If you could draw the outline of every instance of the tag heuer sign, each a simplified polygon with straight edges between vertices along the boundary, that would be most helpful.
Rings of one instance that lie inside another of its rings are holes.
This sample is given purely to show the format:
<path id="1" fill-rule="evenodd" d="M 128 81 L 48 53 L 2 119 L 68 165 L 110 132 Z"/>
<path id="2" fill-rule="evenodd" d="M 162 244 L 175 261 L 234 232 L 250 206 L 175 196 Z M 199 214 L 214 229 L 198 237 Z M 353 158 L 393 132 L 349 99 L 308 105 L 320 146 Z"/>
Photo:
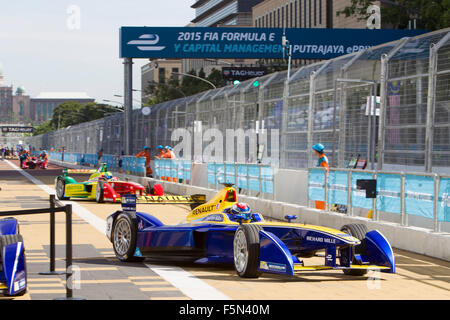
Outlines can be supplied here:
<path id="1" fill-rule="evenodd" d="M 222 75 L 223 79 L 228 80 L 244 80 L 252 78 L 259 77 L 266 75 L 267 71 L 267 67 L 222 67 Z"/>
<path id="2" fill-rule="evenodd" d="M 34 128 L 33 127 L 15 126 L 2 126 L 1 129 L 2 129 L 2 133 L 32 133 Z"/>

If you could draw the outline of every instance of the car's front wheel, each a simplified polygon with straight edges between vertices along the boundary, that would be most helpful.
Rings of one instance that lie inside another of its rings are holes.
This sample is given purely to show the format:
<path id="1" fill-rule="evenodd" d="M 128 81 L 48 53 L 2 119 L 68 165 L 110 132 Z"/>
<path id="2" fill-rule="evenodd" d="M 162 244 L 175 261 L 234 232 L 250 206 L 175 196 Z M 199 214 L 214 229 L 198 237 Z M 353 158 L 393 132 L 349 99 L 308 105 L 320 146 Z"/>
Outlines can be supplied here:
<path id="1" fill-rule="evenodd" d="M 142 261 L 142 257 L 135 257 L 137 237 L 137 228 L 136 221 L 130 217 L 130 215 L 125 213 L 121 213 L 117 218 L 114 224 L 112 236 L 113 248 L 116 255 L 118 259 L 125 262 L 138 261 Z"/>
<path id="2" fill-rule="evenodd" d="M 356 254 L 363 254 L 365 251 L 365 235 L 368 231 L 366 225 L 362 224 L 346 224 L 340 230 L 360 240 L 361 244 L 352 247 L 349 251 L 347 247 L 339 250 L 340 260 L 340 265 L 347 265 L 350 259 L 350 264 L 355 264 L 357 262 L 354 256 Z M 347 275 L 358 276 L 362 276 L 368 273 L 367 269 L 344 269 L 343 272 Z"/>
<path id="3" fill-rule="evenodd" d="M 263 229 L 260 226 L 251 224 L 244 224 L 239 226 L 234 235 L 233 247 L 234 265 L 237 273 L 240 277 L 249 278 L 258 278 L 262 272 L 258 271 L 260 255 L 259 231 Z"/>
<path id="4" fill-rule="evenodd" d="M 68 200 L 69 198 L 70 197 L 65 197 L 65 182 L 64 178 L 60 177 L 58 177 L 56 183 L 55 190 L 56 188 L 56 195 L 59 200 Z"/>
<path id="5" fill-rule="evenodd" d="M 103 203 L 104 201 L 104 183 L 103 181 L 99 181 L 96 188 L 96 199 L 97 203 Z"/>

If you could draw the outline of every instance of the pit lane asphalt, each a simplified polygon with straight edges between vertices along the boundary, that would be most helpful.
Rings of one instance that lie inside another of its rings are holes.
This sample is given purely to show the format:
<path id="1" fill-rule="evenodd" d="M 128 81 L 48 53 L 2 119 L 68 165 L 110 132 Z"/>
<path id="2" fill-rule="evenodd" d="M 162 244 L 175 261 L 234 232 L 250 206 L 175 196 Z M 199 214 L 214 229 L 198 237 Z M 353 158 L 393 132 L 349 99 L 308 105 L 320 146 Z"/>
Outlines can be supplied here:
<path id="1" fill-rule="evenodd" d="M 176 263 L 164 264 L 148 261 L 141 263 L 121 263 L 114 256 L 111 244 L 103 234 L 83 219 L 74 214 L 73 219 L 73 262 L 80 271 L 80 288 L 74 288 L 74 296 L 89 299 L 135 300 L 148 299 L 195 299 L 195 285 L 203 284 L 232 299 L 249 299 L 268 300 L 285 299 L 289 300 L 324 299 L 450 299 L 450 262 L 394 249 L 398 274 L 379 273 L 372 271 L 362 277 L 345 276 L 341 271 L 306 272 L 294 278 L 263 274 L 259 279 L 243 279 L 238 277 L 233 268 Z M 49 233 L 48 214 L 41 215 L 18 217 L 26 248 L 29 285 L 28 293 L 19 299 L 52 299 L 64 296 L 64 276 L 43 276 L 38 273 L 49 269 Z M 48 207 L 48 194 L 5 162 L 0 160 L 0 211 Z M 188 212 L 188 207 L 183 205 L 138 205 L 138 210 L 149 212 L 167 224 L 175 224 L 183 220 Z M 64 271 L 65 229 L 64 215 L 57 215 L 56 223 L 56 244 L 57 270 Z M 101 204 L 84 200 L 72 200 L 83 208 L 88 210 L 103 222 L 109 214 L 120 208 L 120 205 L 107 203 Z M 25 170 L 41 182 L 47 187 L 54 188 L 54 178 L 62 172 L 60 167 L 50 165 L 49 170 Z M 169 276 L 172 267 L 181 268 L 187 275 L 181 282 L 197 281 L 188 290 L 181 284 Z M 323 264 L 323 258 L 305 259 L 305 264 Z M 86 180 L 86 175 L 75 175 L 76 181 Z M 19 161 L 11 161 L 14 165 L 19 166 Z M 200 285 L 197 290 L 202 290 Z"/>

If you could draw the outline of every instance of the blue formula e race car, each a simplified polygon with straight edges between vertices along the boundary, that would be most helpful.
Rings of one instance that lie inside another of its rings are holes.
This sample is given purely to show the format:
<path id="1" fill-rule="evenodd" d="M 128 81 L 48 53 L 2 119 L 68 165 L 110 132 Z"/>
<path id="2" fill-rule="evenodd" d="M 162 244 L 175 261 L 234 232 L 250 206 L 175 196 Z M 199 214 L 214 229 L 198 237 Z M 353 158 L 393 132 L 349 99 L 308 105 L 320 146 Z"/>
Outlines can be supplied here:
<path id="1" fill-rule="evenodd" d="M 236 209 L 249 207 L 237 202 L 236 190 L 231 185 L 227 185 L 218 194 L 206 203 L 200 194 L 189 197 L 182 197 L 193 209 L 182 223 L 175 225 L 165 225 L 155 217 L 147 213 L 136 211 L 136 195 L 127 195 L 122 198 L 122 210 L 116 211 L 107 218 L 107 235 L 113 245 L 116 257 L 122 261 L 134 261 L 146 258 L 156 259 L 163 262 L 188 260 L 196 263 L 213 264 L 222 263 L 234 265 L 239 277 L 256 278 L 263 272 L 293 276 L 304 271 L 315 271 L 337 269 L 349 275 L 360 276 L 364 275 L 370 270 L 379 270 L 383 272 L 395 273 L 395 264 L 393 251 L 389 243 L 381 233 L 376 230 L 368 231 L 364 224 L 348 224 L 337 230 L 320 226 L 291 223 L 295 216 L 286 216 L 287 222 L 273 222 L 265 221 L 261 214 L 249 211 L 244 214 L 236 214 Z M 310 265 L 304 260 L 316 256 L 325 257 L 324 265 Z M 160 203 L 172 203 L 168 200 Z"/>
<path id="2" fill-rule="evenodd" d="M 7 296 L 20 296 L 26 293 L 27 285 L 26 264 L 24 244 L 22 236 L 19 233 L 19 226 L 18 221 L 14 218 L 6 218 L 0 220 L 0 252 L 1 256 L 0 275 L 0 293 Z"/>

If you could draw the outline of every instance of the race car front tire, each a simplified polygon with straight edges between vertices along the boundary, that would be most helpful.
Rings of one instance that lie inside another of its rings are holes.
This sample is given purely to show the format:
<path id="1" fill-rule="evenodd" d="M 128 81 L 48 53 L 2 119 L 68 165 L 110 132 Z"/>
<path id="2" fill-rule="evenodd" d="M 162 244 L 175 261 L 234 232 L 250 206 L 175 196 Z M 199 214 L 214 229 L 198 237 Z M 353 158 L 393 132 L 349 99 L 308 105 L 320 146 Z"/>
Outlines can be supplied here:
<path id="1" fill-rule="evenodd" d="M 240 277 L 247 278 L 258 278 L 261 273 L 258 269 L 260 262 L 260 242 L 259 231 L 263 229 L 260 225 L 246 224 L 242 224 L 237 229 L 234 236 L 233 247 L 233 253 L 235 270 Z"/>
<path id="2" fill-rule="evenodd" d="M 352 247 L 351 252 L 351 259 L 348 255 L 348 248 L 344 248 L 339 250 L 340 258 L 340 264 L 345 266 L 350 258 L 352 265 L 356 263 L 354 256 L 356 254 L 365 254 L 365 235 L 368 231 L 367 226 L 363 224 L 348 224 L 341 227 L 341 231 L 342 231 L 360 240 L 361 244 Z M 345 275 L 360 276 L 366 275 L 368 271 L 363 269 L 344 269 L 343 271 Z"/>
<path id="3" fill-rule="evenodd" d="M 17 233 L 16 234 L 12 234 L 8 235 L 0 236 L 0 252 L 3 252 L 3 248 L 8 245 L 14 244 L 15 243 L 24 242 L 23 239 L 22 235 L 21 235 Z M 27 290 L 25 289 L 13 295 L 14 296 L 21 296 L 25 294 Z M 25 259 L 25 255 L 24 253 L 24 257 Z M 26 279 L 26 275 L 25 273 L 25 277 Z M 26 283 L 28 282 L 26 281 L 25 281 Z"/>
<path id="4" fill-rule="evenodd" d="M 104 201 L 104 182 L 99 180 L 96 189 L 96 199 L 97 203 L 103 203 Z"/>
<path id="5" fill-rule="evenodd" d="M 68 200 L 69 198 L 70 197 L 65 197 L 65 181 L 63 177 L 58 177 L 56 183 L 55 189 L 56 191 L 56 195 L 59 200 Z"/>
<path id="6" fill-rule="evenodd" d="M 112 238 L 113 248 L 117 258 L 124 262 L 132 262 L 141 261 L 144 259 L 141 257 L 135 257 L 134 255 L 136 250 L 137 234 L 137 229 L 136 220 L 132 218 L 129 214 L 125 213 L 120 213 L 116 219 L 114 225 L 112 234 Z"/>

